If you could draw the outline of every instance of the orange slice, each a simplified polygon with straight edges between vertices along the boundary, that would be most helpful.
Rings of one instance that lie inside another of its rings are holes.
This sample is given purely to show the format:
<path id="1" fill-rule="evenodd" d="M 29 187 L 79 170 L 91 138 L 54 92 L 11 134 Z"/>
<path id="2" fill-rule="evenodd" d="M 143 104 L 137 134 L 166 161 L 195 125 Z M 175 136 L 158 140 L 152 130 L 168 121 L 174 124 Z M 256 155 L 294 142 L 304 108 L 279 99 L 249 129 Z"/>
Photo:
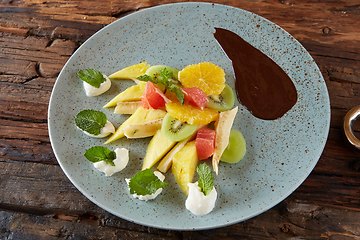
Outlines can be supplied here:
<path id="1" fill-rule="evenodd" d="M 179 80 L 183 86 L 188 88 L 193 87 L 198 87 L 204 91 L 208 95 L 219 95 L 225 87 L 225 74 L 224 70 L 220 67 L 212 63 L 208 62 L 203 62 L 198 64 L 190 65 L 181 70 L 178 75 Z"/>
<path id="2" fill-rule="evenodd" d="M 182 105 L 178 102 L 172 102 L 166 104 L 166 111 L 173 117 L 181 121 L 196 125 L 199 124 L 208 124 L 213 121 L 217 120 L 219 115 L 218 111 L 212 109 L 206 108 L 202 110 L 191 105 L 187 104 Z"/>

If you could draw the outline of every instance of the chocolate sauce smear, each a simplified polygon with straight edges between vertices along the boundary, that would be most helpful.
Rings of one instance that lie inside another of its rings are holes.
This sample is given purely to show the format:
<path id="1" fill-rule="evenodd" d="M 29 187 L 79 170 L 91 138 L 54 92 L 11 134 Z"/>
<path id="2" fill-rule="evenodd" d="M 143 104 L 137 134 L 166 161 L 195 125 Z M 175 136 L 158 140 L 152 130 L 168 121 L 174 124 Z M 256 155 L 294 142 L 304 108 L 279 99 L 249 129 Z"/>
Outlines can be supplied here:
<path id="1" fill-rule="evenodd" d="M 265 120 L 273 120 L 281 117 L 294 106 L 297 101 L 297 91 L 292 81 L 289 77 L 275 62 L 260 51 L 245 41 L 238 35 L 228 30 L 220 28 L 215 28 L 216 31 L 214 35 L 216 39 L 232 62 L 236 80 L 235 85 L 238 100 L 256 117 Z"/>

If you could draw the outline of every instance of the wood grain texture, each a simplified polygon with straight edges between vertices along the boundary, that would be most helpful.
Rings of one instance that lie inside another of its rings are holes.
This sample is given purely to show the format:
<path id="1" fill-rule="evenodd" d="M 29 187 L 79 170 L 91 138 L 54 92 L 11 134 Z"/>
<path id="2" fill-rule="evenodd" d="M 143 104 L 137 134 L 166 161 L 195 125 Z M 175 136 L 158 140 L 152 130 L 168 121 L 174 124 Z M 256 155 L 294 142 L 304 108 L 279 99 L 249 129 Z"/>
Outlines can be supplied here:
<path id="1" fill-rule="evenodd" d="M 318 65 L 325 79 L 331 101 L 331 125 L 328 140 L 322 155 L 313 171 L 300 187 L 286 199 L 274 208 L 250 220 L 219 229 L 193 232 L 168 231 L 141 226 L 116 217 L 106 212 L 89 201 L 70 182 L 60 168 L 51 149 L 47 128 L 47 107 L 53 85 L 64 64 L 74 51 L 89 37 L 106 25 L 128 14 L 150 7 L 178 1 L 156 0 L 114 1 L 110 0 L 94 1 L 70 1 L 6 0 L 0 2 L 0 189 L 0 239 L 303 239 L 360 239 L 360 152 L 347 144 L 342 133 L 342 120 L 347 111 L 360 103 L 360 5 L 358 0 L 217 0 L 212 2 L 241 8 L 253 12 L 274 22 L 290 33 L 307 49 Z M 355 125 L 356 134 L 360 134 L 360 125 Z"/>

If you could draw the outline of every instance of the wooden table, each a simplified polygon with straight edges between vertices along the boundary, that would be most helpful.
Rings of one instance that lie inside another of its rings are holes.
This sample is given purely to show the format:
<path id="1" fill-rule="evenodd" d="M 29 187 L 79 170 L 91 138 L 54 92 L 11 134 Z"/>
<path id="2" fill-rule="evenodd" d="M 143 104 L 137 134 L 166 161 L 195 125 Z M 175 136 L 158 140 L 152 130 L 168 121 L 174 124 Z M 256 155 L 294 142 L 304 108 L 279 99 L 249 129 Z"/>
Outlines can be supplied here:
<path id="1" fill-rule="evenodd" d="M 160 230 L 135 224 L 114 216 L 96 206 L 80 193 L 70 182 L 60 168 L 52 151 L 47 130 L 47 107 L 52 88 L 58 74 L 69 57 L 90 36 L 106 25 L 126 15 L 152 6 L 174 2 L 165 0 L 151 1 L 146 0 L 120 1 L 103 0 L 99 1 L 65 1 L 5 0 L 0 2 L 0 185 L 0 239 L 206 239 L 344 239 L 360 239 L 360 152 L 347 144 L 342 135 L 342 120 L 347 111 L 360 104 L 360 0 L 345 0 L 341 1 L 319 0 L 218 0 L 213 2 L 234 6 L 253 12 L 270 20 L 282 27 L 300 41 L 319 65 L 329 91 L 331 103 L 331 125 L 327 144 L 317 165 L 305 182 L 285 200 L 265 213 L 246 221 L 223 228 L 203 231 L 185 232 Z M 360 132 L 360 127 L 355 124 L 355 130 Z"/>

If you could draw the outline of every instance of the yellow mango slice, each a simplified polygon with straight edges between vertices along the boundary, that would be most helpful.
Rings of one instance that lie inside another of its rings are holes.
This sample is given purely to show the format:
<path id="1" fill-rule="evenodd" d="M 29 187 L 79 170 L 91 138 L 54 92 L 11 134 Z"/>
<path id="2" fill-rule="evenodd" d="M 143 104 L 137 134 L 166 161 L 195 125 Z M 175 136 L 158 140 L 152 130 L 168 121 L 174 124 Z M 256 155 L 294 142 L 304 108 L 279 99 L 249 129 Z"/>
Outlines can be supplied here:
<path id="1" fill-rule="evenodd" d="M 158 130 L 155 134 L 154 136 L 149 143 L 143 163 L 142 170 L 149 168 L 150 168 L 158 162 L 175 144 L 177 142 L 169 140 L 168 138 L 163 135 L 161 130 Z"/>
<path id="2" fill-rule="evenodd" d="M 125 136 L 124 133 L 123 129 L 128 126 L 134 124 L 138 124 L 162 118 L 165 116 L 166 112 L 162 110 L 158 109 L 154 109 L 150 108 L 151 109 L 146 109 L 142 107 L 139 107 L 134 114 L 133 114 L 125 121 L 123 123 L 115 132 L 104 144 L 107 144 L 112 142 Z"/>
<path id="3" fill-rule="evenodd" d="M 109 78 L 114 79 L 131 79 L 136 78 L 140 76 L 145 74 L 146 70 L 151 66 L 146 63 L 147 62 L 144 62 L 137 64 L 127 67 L 116 72 L 110 75 Z"/>
<path id="4" fill-rule="evenodd" d="M 146 83 L 144 82 L 140 82 L 139 84 L 129 87 L 122 92 L 120 93 L 106 104 L 106 105 L 103 106 L 103 108 L 107 108 L 116 106 L 118 102 L 123 102 L 140 101 L 144 92 Z"/>
<path id="5" fill-rule="evenodd" d="M 175 179 L 183 192 L 186 195 L 188 195 L 188 188 L 187 184 L 192 182 L 195 172 L 198 161 L 197 153 L 195 144 L 195 140 L 190 142 L 186 143 L 184 147 L 179 151 L 175 154 L 172 160 L 172 174 L 174 175 Z"/>

